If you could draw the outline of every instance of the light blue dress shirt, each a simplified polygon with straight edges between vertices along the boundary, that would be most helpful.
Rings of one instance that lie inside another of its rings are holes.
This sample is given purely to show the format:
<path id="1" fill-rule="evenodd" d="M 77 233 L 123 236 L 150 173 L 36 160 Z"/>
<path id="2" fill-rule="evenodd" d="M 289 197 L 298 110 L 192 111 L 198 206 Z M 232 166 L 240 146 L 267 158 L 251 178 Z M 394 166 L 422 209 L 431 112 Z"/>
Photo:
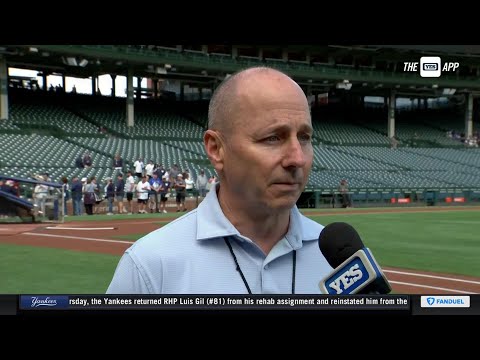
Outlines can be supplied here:
<path id="1" fill-rule="evenodd" d="M 240 267 L 253 294 L 292 294 L 293 250 L 296 250 L 295 281 L 295 294 L 321 294 L 318 283 L 333 270 L 319 249 L 318 239 L 323 226 L 303 216 L 295 206 L 291 211 L 289 228 L 285 237 L 276 244 L 267 256 L 256 244 L 237 230 L 224 215 L 219 204 L 215 185 L 196 209 L 141 238 L 124 253 L 117 267 L 112 280 L 107 290 L 107 294 L 248 294 L 247 289 L 238 271 L 231 253 L 223 238 L 228 237 Z"/>

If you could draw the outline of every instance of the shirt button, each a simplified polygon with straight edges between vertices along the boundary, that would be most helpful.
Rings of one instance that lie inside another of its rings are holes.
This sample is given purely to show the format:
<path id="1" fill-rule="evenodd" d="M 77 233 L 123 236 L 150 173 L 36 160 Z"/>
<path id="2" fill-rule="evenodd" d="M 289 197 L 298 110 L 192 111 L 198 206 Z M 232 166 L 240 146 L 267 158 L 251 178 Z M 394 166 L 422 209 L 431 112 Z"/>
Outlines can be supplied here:
<path id="1" fill-rule="evenodd" d="M 268 270 L 269 266 L 268 264 L 264 266 L 264 270 Z"/>

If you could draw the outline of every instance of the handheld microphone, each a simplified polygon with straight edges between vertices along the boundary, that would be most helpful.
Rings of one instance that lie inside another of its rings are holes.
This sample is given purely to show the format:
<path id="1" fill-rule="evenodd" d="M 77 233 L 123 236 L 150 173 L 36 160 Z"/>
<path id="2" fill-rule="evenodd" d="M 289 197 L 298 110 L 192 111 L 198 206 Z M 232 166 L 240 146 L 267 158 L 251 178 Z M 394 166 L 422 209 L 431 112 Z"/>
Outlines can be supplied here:
<path id="1" fill-rule="evenodd" d="M 387 294 L 391 292 L 391 287 L 387 279 L 369 249 L 365 247 L 356 230 L 349 224 L 342 222 L 335 222 L 325 226 L 319 237 L 319 246 L 322 253 L 325 257 L 327 261 L 334 269 L 327 277 L 320 281 L 319 287 L 322 292 L 329 295 L 370 294 Z"/>

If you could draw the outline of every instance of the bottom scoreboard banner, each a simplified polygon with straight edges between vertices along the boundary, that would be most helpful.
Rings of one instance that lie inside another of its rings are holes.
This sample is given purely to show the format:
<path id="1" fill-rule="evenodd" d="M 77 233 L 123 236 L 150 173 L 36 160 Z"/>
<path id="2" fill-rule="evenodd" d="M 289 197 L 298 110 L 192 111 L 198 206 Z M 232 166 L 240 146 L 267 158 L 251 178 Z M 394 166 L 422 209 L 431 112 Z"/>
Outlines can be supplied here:
<path id="1" fill-rule="evenodd" d="M 57 295 L 33 294 L 31 295 L 0 295 L 0 315 L 19 315 L 24 316 L 40 314 L 78 314 L 84 312 L 95 314 L 124 311 L 128 312 L 145 313 L 157 312 L 161 314 L 166 314 L 165 310 L 175 310 L 171 314 L 179 313 L 183 310 L 191 311 L 220 310 L 234 311 L 241 310 L 263 310 L 313 312 L 338 314 L 345 313 L 351 314 L 360 313 L 394 315 L 480 315 L 480 295 L 475 294 L 447 295 L 70 295 Z"/>
<path id="2" fill-rule="evenodd" d="M 164 295 L 160 296 L 154 295 L 62 295 L 21 295 L 19 306 L 20 310 L 82 310 L 137 309 L 159 310 L 164 309 L 191 309 L 195 310 L 216 309 L 296 309 L 333 310 L 337 309 L 344 310 L 410 310 L 410 303 L 408 295 L 362 295 L 342 296 L 320 295 L 251 295 L 247 296 L 237 295 Z"/>

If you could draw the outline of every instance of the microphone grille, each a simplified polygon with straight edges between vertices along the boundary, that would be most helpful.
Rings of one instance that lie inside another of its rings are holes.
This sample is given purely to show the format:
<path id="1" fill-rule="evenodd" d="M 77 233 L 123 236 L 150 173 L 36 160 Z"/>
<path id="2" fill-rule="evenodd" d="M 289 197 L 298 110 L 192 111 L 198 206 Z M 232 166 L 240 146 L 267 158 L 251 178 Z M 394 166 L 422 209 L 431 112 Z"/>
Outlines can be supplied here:
<path id="1" fill-rule="evenodd" d="M 337 268 L 342 263 L 356 252 L 365 247 L 357 231 L 350 225 L 344 222 L 334 222 L 324 227 L 319 237 L 319 247 L 322 253 L 328 262 L 333 268 Z"/>

